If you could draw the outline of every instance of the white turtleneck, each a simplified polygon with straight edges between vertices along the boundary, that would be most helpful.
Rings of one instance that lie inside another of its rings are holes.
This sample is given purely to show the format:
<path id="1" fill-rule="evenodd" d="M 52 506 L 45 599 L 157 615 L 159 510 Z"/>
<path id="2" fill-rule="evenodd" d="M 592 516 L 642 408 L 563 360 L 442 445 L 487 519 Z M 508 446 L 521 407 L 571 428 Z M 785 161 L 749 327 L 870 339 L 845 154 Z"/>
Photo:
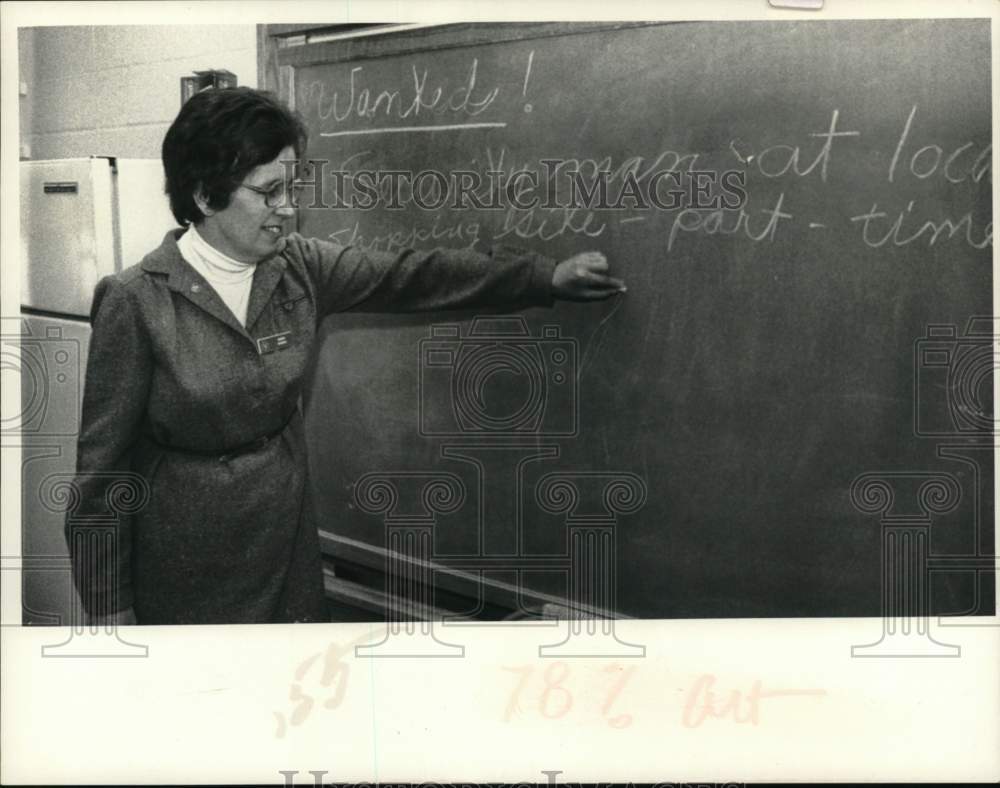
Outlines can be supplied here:
<path id="1" fill-rule="evenodd" d="M 256 263 L 248 263 L 236 260 L 217 250 L 203 239 L 192 224 L 176 243 L 183 258 L 205 278 L 237 319 L 241 325 L 245 325 L 248 304 Z"/>

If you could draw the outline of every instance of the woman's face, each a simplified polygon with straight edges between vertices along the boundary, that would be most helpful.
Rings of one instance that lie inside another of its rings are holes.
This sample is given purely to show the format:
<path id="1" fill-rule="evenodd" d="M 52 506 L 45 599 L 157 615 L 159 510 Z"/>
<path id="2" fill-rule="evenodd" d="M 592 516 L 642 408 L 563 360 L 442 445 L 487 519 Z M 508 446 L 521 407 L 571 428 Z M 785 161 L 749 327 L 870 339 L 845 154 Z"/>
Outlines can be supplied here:
<path id="1" fill-rule="evenodd" d="M 273 207 L 269 207 L 264 194 L 253 191 L 251 187 L 267 192 L 287 183 L 291 171 L 281 161 L 292 161 L 295 157 L 294 149 L 290 146 L 282 150 L 274 161 L 259 166 L 249 173 L 240 186 L 232 193 L 229 205 L 225 209 L 216 211 L 206 208 L 199 199 L 199 206 L 206 215 L 198 227 L 198 232 L 208 243 L 224 254 L 244 262 L 258 262 L 277 253 L 283 246 L 284 222 L 296 214 L 287 191 L 285 197 Z"/>

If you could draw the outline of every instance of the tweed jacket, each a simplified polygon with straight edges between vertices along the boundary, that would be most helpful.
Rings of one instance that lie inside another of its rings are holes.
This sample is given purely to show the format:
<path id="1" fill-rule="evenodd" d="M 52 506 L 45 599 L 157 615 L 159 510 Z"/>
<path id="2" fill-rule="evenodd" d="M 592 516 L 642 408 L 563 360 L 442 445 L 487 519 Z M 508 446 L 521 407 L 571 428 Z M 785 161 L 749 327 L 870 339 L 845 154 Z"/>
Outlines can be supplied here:
<path id="1" fill-rule="evenodd" d="M 209 284 L 183 259 L 177 248 L 178 228 L 137 265 L 99 281 L 91 310 L 92 334 L 86 373 L 77 461 L 77 502 L 66 522 L 77 587 L 89 611 L 134 609 L 139 623 L 239 623 L 323 620 L 325 608 L 318 537 L 306 496 L 309 489 L 299 394 L 321 318 L 345 310 L 406 311 L 550 305 L 553 260 L 520 250 L 500 248 L 489 254 L 455 250 L 370 252 L 291 234 L 278 254 L 256 265 L 244 328 Z M 70 534 L 70 522 L 113 515 L 116 537 L 84 555 Z M 133 513 L 109 512 L 109 489 L 118 474 L 138 474 L 147 487 Z"/>

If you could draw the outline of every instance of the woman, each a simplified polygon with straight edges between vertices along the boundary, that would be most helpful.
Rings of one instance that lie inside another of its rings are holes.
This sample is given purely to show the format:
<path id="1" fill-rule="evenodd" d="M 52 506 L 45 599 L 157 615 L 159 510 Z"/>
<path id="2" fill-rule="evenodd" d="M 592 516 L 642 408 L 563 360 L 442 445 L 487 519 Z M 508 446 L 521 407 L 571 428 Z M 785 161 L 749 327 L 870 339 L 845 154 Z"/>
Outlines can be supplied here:
<path id="1" fill-rule="evenodd" d="M 285 232 L 295 212 L 284 163 L 302 158 L 308 136 L 300 120 L 270 95 L 246 88 L 203 91 L 186 102 L 164 138 L 163 160 L 171 209 L 181 226 L 138 264 L 98 283 L 92 308 L 93 331 L 87 368 L 78 454 L 78 502 L 71 520 L 108 513 L 109 489 L 127 473 L 145 480 L 142 509 L 119 517 L 116 540 L 95 553 L 72 548 L 75 580 L 92 622 L 153 624 L 325 621 L 322 575 L 317 530 L 308 515 L 306 465 L 299 394 L 319 321 L 329 313 L 346 310 L 414 311 L 454 308 L 550 305 L 553 298 L 599 299 L 624 289 L 598 253 L 585 253 L 559 263 L 525 252 L 409 251 L 399 254 L 367 252 Z"/>

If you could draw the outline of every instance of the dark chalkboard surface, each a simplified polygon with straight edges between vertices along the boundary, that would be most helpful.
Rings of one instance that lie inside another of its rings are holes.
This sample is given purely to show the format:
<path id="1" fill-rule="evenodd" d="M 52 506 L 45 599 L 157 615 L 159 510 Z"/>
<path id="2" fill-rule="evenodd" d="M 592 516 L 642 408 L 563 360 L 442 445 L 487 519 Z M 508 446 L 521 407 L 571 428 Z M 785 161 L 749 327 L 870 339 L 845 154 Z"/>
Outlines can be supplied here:
<path id="1" fill-rule="evenodd" d="M 538 171 L 545 191 L 545 159 L 577 160 L 582 173 L 608 169 L 612 200 L 632 172 L 641 187 L 658 171 L 736 171 L 745 177 L 745 203 L 728 211 L 643 208 L 627 201 L 622 209 L 425 210 L 406 200 L 400 210 L 305 209 L 300 216 L 301 232 L 377 249 L 519 245 L 559 258 L 587 249 L 603 250 L 629 291 L 605 303 L 527 310 L 513 320 L 481 314 L 339 315 L 326 320 L 306 417 L 319 522 L 343 557 L 377 563 L 392 528 L 409 523 L 431 535 L 422 555 L 437 566 L 559 597 L 573 596 L 568 559 L 592 526 L 615 587 L 590 601 L 629 616 L 667 617 L 880 615 L 884 565 L 893 528 L 910 530 L 936 612 L 993 612 L 992 356 L 990 32 L 987 20 L 708 23 L 592 27 L 507 25 L 434 31 L 396 41 L 304 48 L 284 89 L 311 129 L 310 154 L 341 170 Z"/>

